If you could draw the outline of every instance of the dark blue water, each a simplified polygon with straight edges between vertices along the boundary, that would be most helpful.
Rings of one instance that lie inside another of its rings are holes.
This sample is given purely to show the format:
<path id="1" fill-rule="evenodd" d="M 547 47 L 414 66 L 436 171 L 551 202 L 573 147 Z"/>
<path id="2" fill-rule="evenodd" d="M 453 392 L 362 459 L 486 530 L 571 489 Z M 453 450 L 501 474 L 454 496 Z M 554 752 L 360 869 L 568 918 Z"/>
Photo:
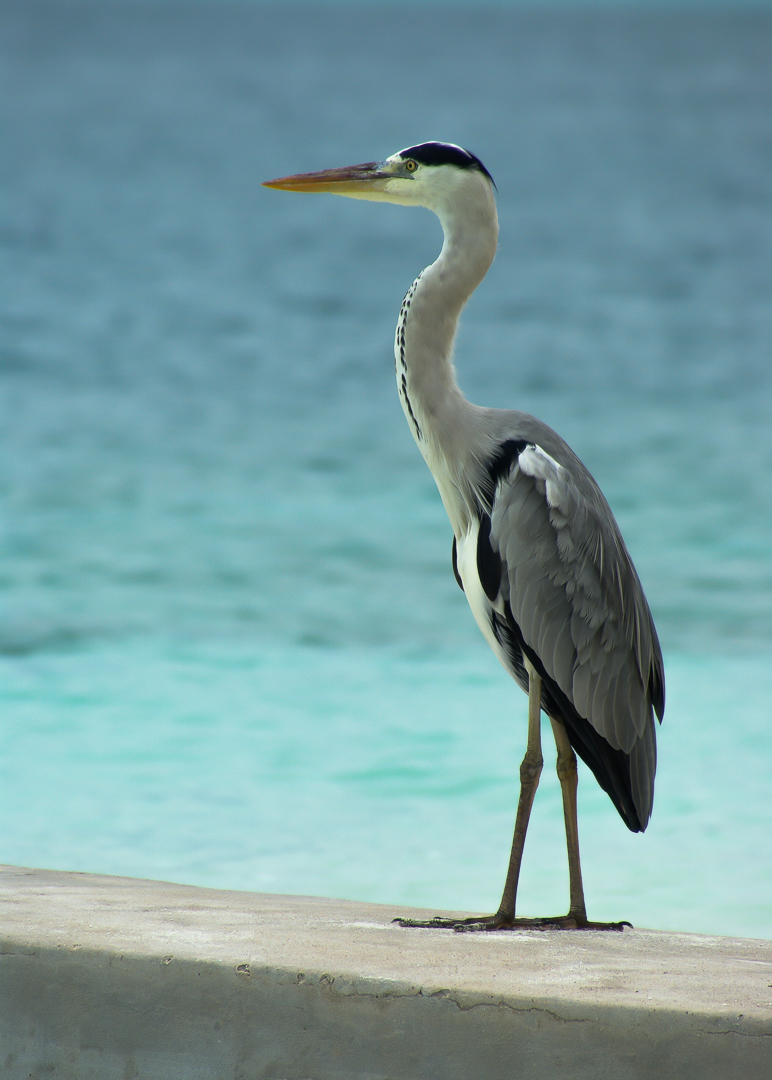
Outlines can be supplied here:
<path id="1" fill-rule="evenodd" d="M 260 189 L 271 176 L 377 158 L 429 137 L 457 141 L 479 154 L 498 182 L 501 238 L 498 260 L 466 311 L 457 351 L 460 383 L 475 402 L 530 410 L 561 431 L 599 479 L 620 522 L 650 600 L 665 651 L 669 692 L 654 818 L 645 836 L 629 835 L 591 776 L 581 774 L 581 825 L 590 911 L 653 926 L 769 936 L 772 931 L 770 818 L 772 753 L 772 12 L 583 11 L 61 2 L 0 4 L 0 652 L 0 859 L 5 862 L 149 876 L 206 884 L 486 910 L 498 901 L 511 833 L 527 703 L 487 651 L 450 573 L 450 530 L 432 480 L 407 432 L 393 386 L 392 331 L 403 290 L 439 249 L 440 227 L 427 212 Z M 523 910 L 559 909 L 566 893 L 559 788 L 546 769 L 525 856 Z"/>

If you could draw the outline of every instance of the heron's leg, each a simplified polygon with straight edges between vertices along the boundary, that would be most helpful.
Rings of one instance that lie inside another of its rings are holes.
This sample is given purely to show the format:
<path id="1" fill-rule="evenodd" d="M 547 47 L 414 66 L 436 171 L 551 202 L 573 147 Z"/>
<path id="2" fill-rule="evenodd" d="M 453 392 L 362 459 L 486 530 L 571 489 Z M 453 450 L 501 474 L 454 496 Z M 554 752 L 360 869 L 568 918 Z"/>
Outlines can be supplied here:
<path id="1" fill-rule="evenodd" d="M 570 901 L 569 916 L 574 918 L 580 925 L 587 922 L 580 860 L 578 831 L 577 808 L 577 792 L 578 778 L 576 757 L 570 743 L 565 727 L 560 723 L 550 718 L 552 728 L 557 748 L 557 773 L 561 784 L 568 857 L 570 889 Z"/>
<path id="2" fill-rule="evenodd" d="M 529 710 L 527 750 L 520 768 L 521 786 L 509 866 L 502 899 L 496 914 L 492 916 L 478 916 L 458 919 L 437 916 L 428 920 L 401 918 L 393 920 L 403 926 L 442 929 L 451 929 L 455 931 L 585 929 L 622 931 L 626 923 L 591 923 L 586 917 L 579 856 L 576 795 L 577 779 L 576 759 L 564 728 L 560 724 L 552 723 L 558 750 L 558 770 L 563 796 L 569 864 L 571 901 L 569 915 L 544 918 L 515 918 L 517 888 L 528 822 L 543 765 L 540 731 L 541 693 L 541 678 L 526 658 L 525 662 L 529 677 Z"/>
<path id="3" fill-rule="evenodd" d="M 393 920 L 403 926 L 443 928 L 459 930 L 492 930 L 512 928 L 515 924 L 515 910 L 516 896 L 523 851 L 530 814 L 543 765 L 541 746 L 541 678 L 526 658 L 525 664 L 529 677 L 529 700 L 528 733 L 526 752 L 520 767 L 520 792 L 510 859 L 504 890 L 498 910 L 494 916 L 465 918 L 460 920 L 437 917 L 430 920 L 417 920 L 402 918 Z"/>
<path id="4" fill-rule="evenodd" d="M 527 748 L 520 769 L 520 792 L 509 865 L 502 898 L 495 919 L 502 925 L 514 922 L 518 883 L 525 840 L 532 807 L 543 765 L 541 745 L 541 698 L 542 680 L 526 657 L 525 664 L 529 677 L 529 702 Z"/>

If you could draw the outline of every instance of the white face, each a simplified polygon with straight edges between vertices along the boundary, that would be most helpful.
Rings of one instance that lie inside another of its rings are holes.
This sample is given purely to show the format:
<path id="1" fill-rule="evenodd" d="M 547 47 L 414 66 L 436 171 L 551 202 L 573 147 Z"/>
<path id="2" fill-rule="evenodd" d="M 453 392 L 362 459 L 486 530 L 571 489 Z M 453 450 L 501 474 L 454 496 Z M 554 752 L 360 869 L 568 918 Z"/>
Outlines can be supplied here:
<path id="1" fill-rule="evenodd" d="M 402 157 L 404 151 L 400 151 L 379 164 L 380 179 L 374 180 L 371 190 L 350 191 L 351 197 L 420 206 L 436 211 L 450 199 L 457 199 L 485 189 L 486 194 L 491 191 L 491 185 L 486 176 L 476 169 L 460 168 L 450 164 L 427 165 L 409 157 Z"/>

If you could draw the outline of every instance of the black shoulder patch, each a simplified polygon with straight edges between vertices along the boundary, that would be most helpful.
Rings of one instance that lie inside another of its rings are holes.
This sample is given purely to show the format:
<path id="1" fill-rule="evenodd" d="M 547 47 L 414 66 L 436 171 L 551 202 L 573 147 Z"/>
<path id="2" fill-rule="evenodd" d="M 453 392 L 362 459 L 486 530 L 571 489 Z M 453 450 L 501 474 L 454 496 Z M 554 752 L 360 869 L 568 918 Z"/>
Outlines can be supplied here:
<path id="1" fill-rule="evenodd" d="M 403 160 L 412 159 L 421 164 L 432 166 L 453 165 L 462 169 L 475 169 L 481 172 L 493 183 L 493 178 L 480 160 L 472 153 L 454 144 L 439 142 L 428 142 L 410 147 L 400 152 L 400 156 Z"/>
<path id="2" fill-rule="evenodd" d="M 485 498 L 486 506 L 480 509 L 491 510 L 494 496 L 498 483 L 511 469 L 513 464 L 529 444 L 524 440 L 518 440 L 510 439 L 499 445 L 495 455 L 487 464 L 485 480 L 483 486 L 482 494 Z"/>
<path id="3" fill-rule="evenodd" d="M 509 472 L 513 463 L 526 448 L 529 444 L 524 440 L 508 440 L 500 445 L 497 455 L 491 460 L 488 466 L 488 472 L 494 487 L 502 477 Z"/>
<path id="4" fill-rule="evenodd" d="M 477 567 L 479 579 L 485 594 L 491 602 L 495 601 L 500 589 L 502 574 L 502 563 L 499 553 L 493 549 L 490 541 L 491 525 L 490 515 L 486 513 L 481 516 L 477 544 Z"/>
<path id="5" fill-rule="evenodd" d="M 452 545 L 452 568 L 457 582 L 462 591 L 465 591 L 463 582 L 458 569 L 457 556 L 457 547 L 455 535 L 454 534 Z"/>

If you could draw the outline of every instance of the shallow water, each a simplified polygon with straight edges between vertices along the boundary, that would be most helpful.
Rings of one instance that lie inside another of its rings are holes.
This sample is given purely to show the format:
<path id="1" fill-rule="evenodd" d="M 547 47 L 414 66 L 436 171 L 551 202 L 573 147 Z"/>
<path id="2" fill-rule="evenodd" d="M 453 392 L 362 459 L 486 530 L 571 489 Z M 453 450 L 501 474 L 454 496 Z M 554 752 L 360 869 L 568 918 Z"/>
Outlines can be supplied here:
<path id="1" fill-rule="evenodd" d="M 585 881 L 592 914 L 657 927 L 771 936 L 772 446 L 771 14 L 492 11 L 411 9 L 410 35 L 387 9 L 26 3 L 0 8 L 0 113 L 6 150 L 0 159 L 0 435 L 1 861 L 154 877 L 202 884 L 484 910 L 498 902 L 511 833 L 527 703 L 487 651 L 450 572 L 450 531 L 435 488 L 411 440 L 394 392 L 391 341 L 402 292 L 439 246 L 438 224 L 425 212 L 268 192 L 258 182 L 274 175 L 383 156 L 422 138 L 450 138 L 478 152 L 497 180 L 502 231 L 499 258 L 465 315 L 457 350 L 461 384 L 473 401 L 530 410 L 561 431 L 597 476 L 618 517 L 649 597 L 665 651 L 668 686 L 654 818 L 645 836 L 630 835 L 585 769 L 580 794 Z M 559 787 L 546 768 L 525 853 L 522 910 L 560 910 L 566 893 Z"/>

